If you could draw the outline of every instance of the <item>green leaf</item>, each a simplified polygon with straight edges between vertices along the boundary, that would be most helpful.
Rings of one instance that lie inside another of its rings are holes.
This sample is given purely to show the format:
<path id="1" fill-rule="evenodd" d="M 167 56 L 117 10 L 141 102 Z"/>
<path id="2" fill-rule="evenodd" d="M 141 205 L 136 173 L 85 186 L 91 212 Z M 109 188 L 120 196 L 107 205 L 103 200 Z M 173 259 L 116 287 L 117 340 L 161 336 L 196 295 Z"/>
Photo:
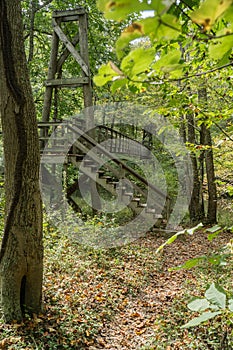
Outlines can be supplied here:
<path id="1" fill-rule="evenodd" d="M 206 256 L 201 256 L 203 257 L 199 257 L 187 260 L 184 264 L 180 265 L 180 266 L 169 269 L 170 270 L 175 270 L 186 269 L 190 269 L 197 266 L 200 263 L 205 260 L 206 260 Z"/>
<path id="2" fill-rule="evenodd" d="M 155 36 L 156 38 L 156 33 L 159 27 L 159 21 L 158 17 L 150 17 L 146 18 L 139 23 L 141 23 L 143 27 L 143 31 L 144 35 L 149 36 L 151 40 L 154 40 Z"/>
<path id="3" fill-rule="evenodd" d="M 161 0 L 152 0 L 150 4 L 151 4 L 151 8 L 157 12 L 158 14 L 162 14 L 160 13 L 167 11 L 174 2 L 173 0 L 165 0 L 167 1 Z"/>
<path id="4" fill-rule="evenodd" d="M 216 65 L 216 69 L 218 67 L 220 67 L 229 63 L 230 61 L 230 59 L 229 52 L 225 53 L 225 54 L 220 60 L 219 59 Z"/>
<path id="5" fill-rule="evenodd" d="M 104 65 L 100 67 L 98 73 L 94 78 L 94 83 L 98 86 L 102 86 L 109 82 L 110 82 L 117 79 L 121 79 L 124 77 L 122 72 L 117 70 L 117 66 L 115 69 L 114 67 L 116 66 L 112 63 L 110 62 L 106 65 Z"/>
<path id="6" fill-rule="evenodd" d="M 157 248 L 156 253 L 156 254 L 160 252 L 165 246 L 170 244 L 174 242 L 177 238 L 180 235 L 185 233 L 185 230 L 181 231 L 179 231 L 179 232 L 175 234 L 166 241 L 161 245 Z"/>
<path id="7" fill-rule="evenodd" d="M 136 49 L 131 51 L 122 61 L 121 65 L 121 69 L 128 75 L 132 77 L 144 72 L 148 70 L 155 56 L 155 52 L 153 48 L 146 49 L 144 48 L 138 48 Z"/>
<path id="8" fill-rule="evenodd" d="M 212 227 L 205 230 L 212 233 L 208 235 L 208 240 L 211 241 L 218 236 L 218 234 L 222 231 L 222 227 L 218 225 L 215 225 Z"/>
<path id="9" fill-rule="evenodd" d="M 210 304 L 208 300 L 206 299 L 196 298 L 187 305 L 190 310 L 192 311 L 196 311 L 198 312 L 203 311 L 209 308 Z"/>
<path id="10" fill-rule="evenodd" d="M 229 299 L 228 304 L 229 310 L 233 312 L 233 299 Z"/>
<path id="11" fill-rule="evenodd" d="M 181 26 L 179 22 L 178 23 L 178 18 L 170 14 L 166 13 L 164 15 L 160 17 L 160 25 L 158 29 L 156 37 L 159 39 L 164 39 L 168 40 L 177 39 L 181 32 Z"/>
<path id="12" fill-rule="evenodd" d="M 116 43 L 116 52 L 119 59 L 123 57 L 124 56 L 124 52 L 123 50 L 128 46 L 131 41 L 141 37 L 144 35 L 143 28 L 142 24 L 139 22 L 135 22 L 132 24 L 124 30 L 119 38 Z"/>
<path id="13" fill-rule="evenodd" d="M 231 196 L 233 196 L 233 186 L 232 185 L 228 185 L 230 186 L 227 186 L 226 191 L 227 189 L 228 194 Z"/>
<path id="14" fill-rule="evenodd" d="M 206 299 L 207 299 L 213 304 L 217 305 L 219 308 L 224 309 L 225 309 L 226 305 L 226 294 L 224 290 L 219 286 L 212 283 L 208 289 L 206 290 L 205 295 Z"/>
<path id="15" fill-rule="evenodd" d="M 184 63 L 180 63 L 181 61 L 181 53 L 180 51 L 176 49 L 177 50 L 170 51 L 170 53 L 162 56 L 156 63 L 152 65 L 152 67 L 156 72 L 160 71 L 166 74 L 166 73 L 170 75 L 170 77 L 175 78 L 177 78 L 182 75 L 184 67 Z"/>
<path id="16" fill-rule="evenodd" d="M 119 21 L 125 19 L 129 14 L 149 10 L 155 10 L 157 14 L 165 13 L 170 7 L 174 2 L 173 0 L 152 0 L 150 3 L 145 0 L 139 1 L 141 0 L 114 0 L 116 1 L 108 0 L 98 0 L 97 4 L 98 8 L 102 11 L 107 19 L 111 19 Z"/>
<path id="17" fill-rule="evenodd" d="M 213 233 L 221 229 L 221 226 L 217 225 L 215 225 L 210 228 L 206 229 L 206 231 Z"/>
<path id="18" fill-rule="evenodd" d="M 215 232 L 216 233 L 210 234 L 208 236 L 208 240 L 211 241 L 218 236 L 218 234 L 223 230 L 219 230 Z"/>
<path id="19" fill-rule="evenodd" d="M 204 226 L 202 225 L 204 224 L 200 223 L 194 227 L 187 230 L 186 231 L 189 235 L 193 235 L 195 231 Z"/>
<path id="20" fill-rule="evenodd" d="M 170 52 L 169 53 L 164 55 L 158 60 L 156 62 L 152 67 L 154 69 L 160 69 L 167 70 L 166 66 L 167 67 L 170 67 L 178 64 L 181 58 L 181 53 L 179 50 L 175 50 Z"/>
<path id="21" fill-rule="evenodd" d="M 174 235 L 166 241 L 167 244 L 171 244 L 172 243 L 177 239 L 178 235 L 179 234 L 176 234 Z"/>
<path id="22" fill-rule="evenodd" d="M 127 85 L 128 79 L 126 78 L 122 78 L 124 79 L 119 79 L 115 81 L 111 84 L 111 89 L 112 93 L 114 93 L 119 89 Z"/>
<path id="23" fill-rule="evenodd" d="M 203 313 L 199 316 L 194 318 L 190 321 L 181 327 L 181 329 L 185 328 L 194 327 L 200 325 L 201 323 L 213 318 L 218 315 L 221 314 L 221 311 L 216 311 L 218 312 L 207 312 Z"/>
<path id="24" fill-rule="evenodd" d="M 210 43 L 209 48 L 209 54 L 210 58 L 217 60 L 221 59 L 227 54 L 230 56 L 233 46 L 233 35 L 229 35 L 216 40 L 214 40 Z M 219 33 L 216 35 L 220 35 L 224 33 L 221 33 L 223 32 Z"/>
<path id="25" fill-rule="evenodd" d="M 221 266 L 226 265 L 226 261 L 225 261 L 228 256 L 227 254 L 216 254 L 214 255 L 213 255 L 207 258 L 208 262 L 212 264 L 213 265 L 219 265 Z"/>
<path id="26" fill-rule="evenodd" d="M 107 19 L 110 19 L 120 21 L 126 18 L 129 14 L 146 10 L 151 10 L 151 8 L 147 3 L 146 1 L 132 0 L 99 0 L 97 4 L 98 8 L 102 11 Z"/>
<path id="27" fill-rule="evenodd" d="M 192 21 L 203 26 L 203 29 L 206 31 L 210 30 L 213 25 L 218 18 L 232 5 L 232 0 L 205 0 L 201 5 L 199 9 L 197 10 L 192 12 L 191 17 Z"/>
<path id="28" fill-rule="evenodd" d="M 233 6 L 230 6 L 224 13 L 224 20 L 226 20 L 226 21 L 231 23 L 232 22 L 233 14 Z"/>
<path id="29" fill-rule="evenodd" d="M 183 230 L 178 232 L 171 237 L 165 242 L 160 246 L 157 248 L 156 253 L 157 253 L 163 249 L 164 247 L 165 246 L 172 243 L 176 240 L 178 236 L 186 233 L 191 234 L 193 234 L 195 230 L 199 229 L 199 228 L 204 226 L 202 225 L 204 224 L 200 223 L 198 225 L 188 230 Z M 203 257 L 199 258 L 195 258 L 198 259 L 203 259 Z"/>
<path id="30" fill-rule="evenodd" d="M 168 40 L 177 39 L 180 34 L 181 30 L 181 26 L 176 17 L 170 14 L 165 13 L 165 14 L 160 17 L 150 17 L 145 19 L 140 22 L 143 26 L 143 30 L 144 34 L 150 37 L 152 41 L 156 40 Z"/>

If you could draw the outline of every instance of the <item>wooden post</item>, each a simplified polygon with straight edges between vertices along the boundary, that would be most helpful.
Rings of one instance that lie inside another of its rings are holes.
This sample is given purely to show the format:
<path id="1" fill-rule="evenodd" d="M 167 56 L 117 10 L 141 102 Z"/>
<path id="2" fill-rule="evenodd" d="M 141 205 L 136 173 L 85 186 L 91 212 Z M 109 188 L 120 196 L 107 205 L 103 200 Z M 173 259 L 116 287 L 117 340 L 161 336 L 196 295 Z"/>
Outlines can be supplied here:
<path id="1" fill-rule="evenodd" d="M 79 25 L 80 47 L 80 54 L 89 69 L 88 74 L 90 77 L 90 66 L 89 62 L 88 45 L 87 23 L 87 16 L 81 16 L 79 20 Z M 90 78 L 88 84 L 84 85 L 83 87 L 84 107 L 88 109 L 88 113 L 86 113 L 86 124 L 87 130 L 88 130 L 94 127 L 94 117 L 93 108 L 88 108 L 93 106 L 93 96 L 92 91 L 91 80 Z M 84 77 L 86 76 L 85 72 L 81 73 Z"/>
<path id="2" fill-rule="evenodd" d="M 94 119 L 93 100 L 92 88 L 91 83 L 91 78 L 87 84 L 83 86 L 84 108 L 84 113 L 86 121 L 86 128 L 88 132 L 88 135 L 95 139 Z M 79 20 L 79 25 L 80 47 L 80 54 L 85 62 L 89 69 L 89 76 L 91 75 L 90 70 L 89 58 L 88 49 L 88 33 L 87 16 L 82 16 Z M 91 193 L 92 207 L 93 215 L 97 214 L 97 212 L 101 210 L 101 204 L 99 194 L 96 187 L 96 182 L 90 178 L 90 189 Z M 85 72 L 83 72 L 83 76 L 85 76 Z"/>
<path id="3" fill-rule="evenodd" d="M 48 71 L 47 81 L 48 80 L 55 79 L 55 76 L 57 68 L 57 59 L 58 51 L 59 39 L 56 33 L 54 31 L 53 33 L 52 42 L 50 60 Z M 42 114 L 42 121 L 45 122 L 49 121 L 52 100 L 53 88 L 52 86 L 46 86 L 46 88 L 44 98 L 44 102 Z"/>

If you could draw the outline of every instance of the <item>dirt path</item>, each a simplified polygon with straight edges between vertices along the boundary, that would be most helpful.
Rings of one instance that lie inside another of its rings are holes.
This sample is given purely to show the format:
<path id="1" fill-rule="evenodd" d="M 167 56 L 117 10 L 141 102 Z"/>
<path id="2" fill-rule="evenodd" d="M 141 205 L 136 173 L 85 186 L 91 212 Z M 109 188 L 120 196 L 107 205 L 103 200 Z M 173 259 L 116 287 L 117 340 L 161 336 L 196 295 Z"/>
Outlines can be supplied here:
<path id="1" fill-rule="evenodd" d="M 184 293 L 184 284 L 195 293 L 196 285 L 196 280 L 194 270 L 189 270 L 169 271 L 169 268 L 183 263 L 188 259 L 207 254 L 225 244 L 229 241 L 229 234 L 225 234 L 209 243 L 206 236 L 201 233 L 193 236 L 182 239 L 178 239 L 175 243 L 165 248 L 160 259 L 160 268 L 155 268 L 154 272 L 150 272 L 149 280 L 147 280 L 147 285 L 141 289 L 140 293 L 135 297 L 128 298 L 122 306 L 122 310 L 118 312 L 112 320 L 103 327 L 95 344 L 89 348 L 90 350 L 99 349 L 109 349 L 134 350 L 150 344 L 152 338 L 160 337 L 159 331 L 158 316 L 166 322 L 170 322 L 172 327 L 172 320 L 168 318 L 170 314 L 170 310 L 174 307 L 174 299 L 180 300 Z M 152 254 L 164 240 L 160 238 L 156 240 L 155 237 L 151 236 L 141 240 L 140 244 L 149 248 Z M 183 344 L 180 340 L 174 341 L 172 349 L 185 349 L 185 338 Z M 135 273 L 140 275 L 144 273 L 143 268 L 143 264 L 135 264 Z M 165 349 L 171 349 L 169 346 Z M 186 350 L 190 347 L 187 345 Z"/>

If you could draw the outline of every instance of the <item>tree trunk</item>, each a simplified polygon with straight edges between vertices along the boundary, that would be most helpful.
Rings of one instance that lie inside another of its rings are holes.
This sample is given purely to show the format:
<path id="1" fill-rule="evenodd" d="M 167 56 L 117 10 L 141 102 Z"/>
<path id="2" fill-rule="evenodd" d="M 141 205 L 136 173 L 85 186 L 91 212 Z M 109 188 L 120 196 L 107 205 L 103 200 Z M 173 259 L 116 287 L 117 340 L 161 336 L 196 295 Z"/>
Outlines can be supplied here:
<path id="1" fill-rule="evenodd" d="M 205 154 L 206 174 L 207 178 L 208 194 L 208 207 L 207 212 L 206 223 L 211 224 L 215 224 L 217 221 L 217 192 L 215 180 L 214 158 L 213 156 L 212 143 L 211 132 L 204 122 L 202 125 L 202 132 L 203 136 L 201 142 L 204 145 L 208 147 L 205 151 L 204 156 Z M 202 87 L 204 88 L 198 90 L 198 96 L 199 102 L 201 102 L 205 105 L 207 102 L 207 92 L 206 87 Z"/>
<path id="2" fill-rule="evenodd" d="M 199 162 L 200 184 L 200 201 L 201 219 L 204 220 L 205 218 L 205 212 L 204 197 L 203 188 L 204 184 L 205 168 L 205 150 L 201 150 L 200 148 Z M 203 123 L 200 128 L 200 144 L 201 146 L 205 144 L 205 126 Z"/>
<path id="3" fill-rule="evenodd" d="M 0 102 L 0 111 L 1 115 L 4 141 L 6 210 L 4 233 L 0 255 L 1 301 L 4 317 L 7 323 L 13 320 L 21 320 L 25 311 L 29 313 L 37 313 L 41 310 L 43 257 L 42 236 L 42 211 L 39 184 L 39 166 L 40 160 L 36 116 L 27 68 L 23 42 L 23 29 L 20 4 L 19 0 L 0 0 L 0 75 L 1 79 Z"/>
<path id="4" fill-rule="evenodd" d="M 217 221 L 217 191 L 215 179 L 214 158 L 213 159 L 212 141 L 211 134 L 209 129 L 205 127 L 206 128 L 205 133 L 205 144 L 209 147 L 206 151 L 205 153 L 206 171 L 207 175 L 208 191 L 208 200 L 207 219 L 207 223 L 210 224 L 215 224 Z"/>
<path id="5" fill-rule="evenodd" d="M 194 224 L 200 221 L 202 214 L 201 215 L 200 196 L 200 179 L 198 165 L 197 157 L 195 152 L 191 152 L 191 158 L 193 174 L 193 188 L 189 209 L 190 220 L 192 224 Z M 188 127 L 188 131 L 187 136 L 188 142 L 194 145 L 196 144 L 196 140 L 194 122 L 194 118 L 192 114 L 188 114 L 187 117 Z"/>

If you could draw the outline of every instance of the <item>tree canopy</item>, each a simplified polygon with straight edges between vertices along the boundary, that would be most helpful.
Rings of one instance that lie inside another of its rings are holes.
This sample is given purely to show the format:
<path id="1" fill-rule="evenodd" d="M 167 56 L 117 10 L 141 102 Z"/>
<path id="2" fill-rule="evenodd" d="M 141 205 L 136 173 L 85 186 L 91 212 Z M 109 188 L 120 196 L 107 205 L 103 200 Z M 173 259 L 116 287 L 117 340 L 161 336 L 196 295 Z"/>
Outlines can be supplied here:
<path id="1" fill-rule="evenodd" d="M 113 81 L 112 90 L 126 84 L 139 86 L 145 83 L 152 84 L 163 82 L 174 81 L 203 76 L 212 72 L 232 65 L 232 53 L 233 35 L 232 31 L 233 7 L 231 0 L 222 1 L 218 0 L 194 1 L 159 1 L 143 2 L 135 0 L 131 1 L 120 0 L 113 2 L 106 0 L 99 0 L 98 5 L 108 19 L 121 21 L 134 12 L 142 13 L 149 10 L 149 16 L 133 22 L 123 30 L 116 42 L 116 53 L 121 62 L 117 69 L 111 62 L 101 67 L 95 81 L 100 86 Z M 147 44 L 142 47 L 135 47 L 135 42 L 142 41 L 143 38 Z"/>

